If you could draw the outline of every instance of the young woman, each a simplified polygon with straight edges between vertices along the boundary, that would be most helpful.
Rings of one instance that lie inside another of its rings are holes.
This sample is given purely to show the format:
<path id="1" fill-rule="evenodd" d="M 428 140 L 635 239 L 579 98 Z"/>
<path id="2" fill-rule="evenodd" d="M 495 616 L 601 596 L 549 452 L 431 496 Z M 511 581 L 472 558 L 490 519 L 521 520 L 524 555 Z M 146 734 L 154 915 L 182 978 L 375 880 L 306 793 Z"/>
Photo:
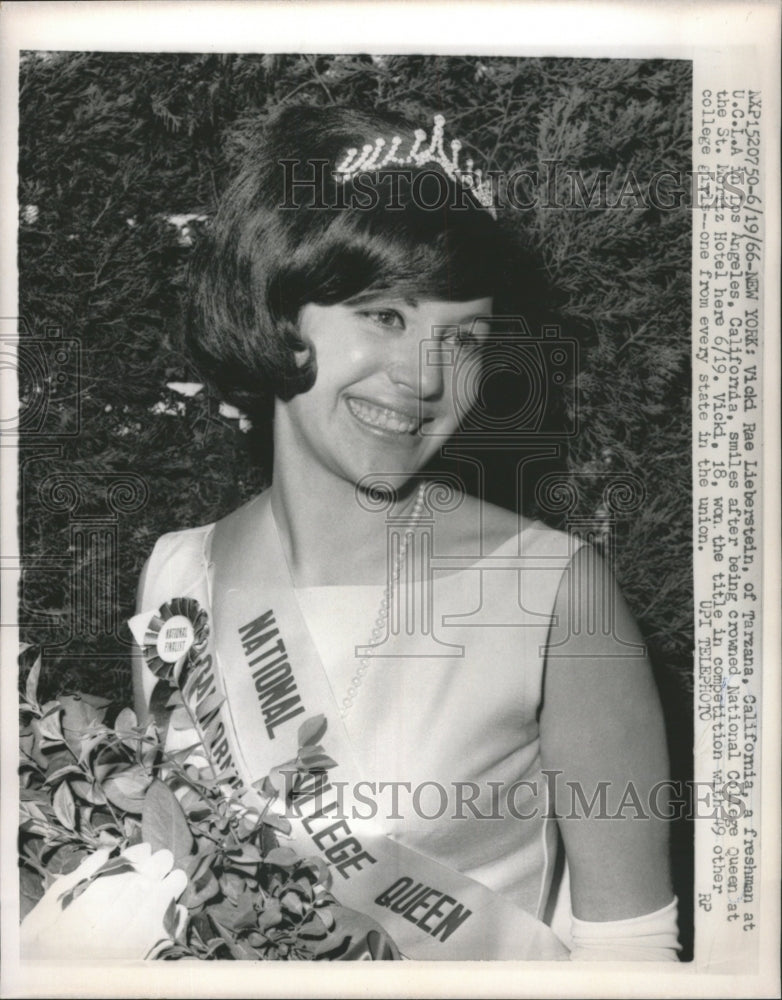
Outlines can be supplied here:
<path id="1" fill-rule="evenodd" d="M 431 471 L 445 443 L 486 404 L 480 366 L 512 349 L 533 310 L 539 278 L 497 217 L 490 189 L 436 116 L 432 125 L 339 108 L 287 108 L 266 126 L 221 205 L 195 269 L 189 344 L 197 363 L 225 398 L 253 416 L 273 409 L 273 476 L 269 490 L 217 524 L 168 534 L 155 547 L 140 583 L 135 676 L 138 713 L 148 715 L 160 656 L 198 653 L 194 676 L 205 705 L 215 690 L 225 701 L 203 742 L 251 803 L 263 777 L 295 754 L 299 725 L 321 714 L 329 724 L 321 743 L 336 763 L 314 796 L 282 794 L 296 847 L 333 865 L 337 897 L 382 924 L 408 958 L 613 958 L 676 960 L 676 904 L 671 891 L 662 789 L 667 764 L 660 705 L 636 626 L 597 552 L 574 537 L 476 499 L 462 489 L 459 474 Z M 560 879 L 563 847 L 569 881 Z"/>

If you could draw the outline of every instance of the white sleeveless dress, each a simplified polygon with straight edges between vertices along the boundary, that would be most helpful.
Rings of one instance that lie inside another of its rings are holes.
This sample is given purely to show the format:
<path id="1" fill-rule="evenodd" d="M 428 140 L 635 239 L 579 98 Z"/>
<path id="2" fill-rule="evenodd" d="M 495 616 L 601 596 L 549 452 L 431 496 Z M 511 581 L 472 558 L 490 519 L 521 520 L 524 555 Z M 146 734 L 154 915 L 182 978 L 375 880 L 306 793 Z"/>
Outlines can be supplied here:
<path id="1" fill-rule="evenodd" d="M 538 919 L 550 923 L 553 897 L 561 867 L 555 819 L 549 816 L 548 780 L 541 766 L 538 718 L 542 700 L 545 652 L 557 591 L 579 541 L 536 522 L 467 568 L 433 573 L 432 632 L 446 656 L 432 656 L 431 634 L 424 643 L 416 631 L 393 635 L 382 651 L 395 656 L 374 656 L 344 721 L 371 798 L 391 838 L 489 887 Z M 299 607 L 319 653 L 337 703 L 341 704 L 359 663 L 355 646 L 368 644 L 384 587 L 332 586 L 296 590 Z M 146 608 L 158 606 L 209 574 L 213 524 L 161 536 L 150 558 L 141 605 Z M 155 677 L 144 667 L 143 685 L 148 698 Z"/>

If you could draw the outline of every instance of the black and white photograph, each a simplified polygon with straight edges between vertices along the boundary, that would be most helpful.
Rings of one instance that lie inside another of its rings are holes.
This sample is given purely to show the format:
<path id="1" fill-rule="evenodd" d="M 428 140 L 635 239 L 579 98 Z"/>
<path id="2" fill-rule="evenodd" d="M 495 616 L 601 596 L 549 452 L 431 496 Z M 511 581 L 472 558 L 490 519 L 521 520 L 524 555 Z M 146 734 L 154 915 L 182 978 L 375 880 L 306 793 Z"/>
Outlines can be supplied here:
<path id="1" fill-rule="evenodd" d="M 305 4 L 94 4 L 106 40 L 81 17 L 87 4 L 49 4 L 64 30 L 32 29 L 40 4 L 20 4 L 2 24 L 15 97 L 3 109 L 7 247 L 3 260 L 3 996 L 96 996 L 103 975 L 116 996 L 356 995 L 379 986 L 419 996 L 465 995 L 471 984 L 512 996 L 671 995 L 777 995 L 778 703 L 778 497 L 767 493 L 777 389 L 778 321 L 768 310 L 778 252 L 777 43 L 758 36 L 755 68 L 686 39 L 610 44 L 563 42 L 555 26 L 582 4 L 478 4 L 433 5 Z M 721 5 L 737 24 L 742 6 L 778 28 L 779 10 L 764 3 Z"/>

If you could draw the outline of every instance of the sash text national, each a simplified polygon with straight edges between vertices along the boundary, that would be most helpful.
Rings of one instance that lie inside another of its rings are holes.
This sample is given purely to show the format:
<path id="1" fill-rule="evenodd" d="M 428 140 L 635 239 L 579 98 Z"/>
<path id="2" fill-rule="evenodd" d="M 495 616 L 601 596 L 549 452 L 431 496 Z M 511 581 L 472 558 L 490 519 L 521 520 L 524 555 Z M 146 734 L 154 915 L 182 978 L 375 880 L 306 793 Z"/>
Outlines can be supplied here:
<path id="1" fill-rule="evenodd" d="M 303 713 L 305 709 L 300 697 L 286 649 L 275 620 L 273 610 L 269 610 L 252 621 L 242 626 L 238 630 L 248 664 L 253 670 L 252 675 L 259 700 L 267 733 L 270 739 L 276 738 L 275 729 Z"/>

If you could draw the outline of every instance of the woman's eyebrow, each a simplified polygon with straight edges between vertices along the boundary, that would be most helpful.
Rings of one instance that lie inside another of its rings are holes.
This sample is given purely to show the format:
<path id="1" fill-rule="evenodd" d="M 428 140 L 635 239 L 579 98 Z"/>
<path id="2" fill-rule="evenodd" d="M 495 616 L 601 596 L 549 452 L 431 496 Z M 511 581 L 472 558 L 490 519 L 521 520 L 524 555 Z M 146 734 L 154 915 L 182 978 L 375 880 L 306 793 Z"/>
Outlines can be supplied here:
<path id="1" fill-rule="evenodd" d="M 413 297 L 396 293 L 391 290 L 379 290 L 359 293 L 344 301 L 342 305 L 353 306 L 362 306 L 374 303 L 402 303 L 413 308 L 419 304 L 419 300 Z"/>

